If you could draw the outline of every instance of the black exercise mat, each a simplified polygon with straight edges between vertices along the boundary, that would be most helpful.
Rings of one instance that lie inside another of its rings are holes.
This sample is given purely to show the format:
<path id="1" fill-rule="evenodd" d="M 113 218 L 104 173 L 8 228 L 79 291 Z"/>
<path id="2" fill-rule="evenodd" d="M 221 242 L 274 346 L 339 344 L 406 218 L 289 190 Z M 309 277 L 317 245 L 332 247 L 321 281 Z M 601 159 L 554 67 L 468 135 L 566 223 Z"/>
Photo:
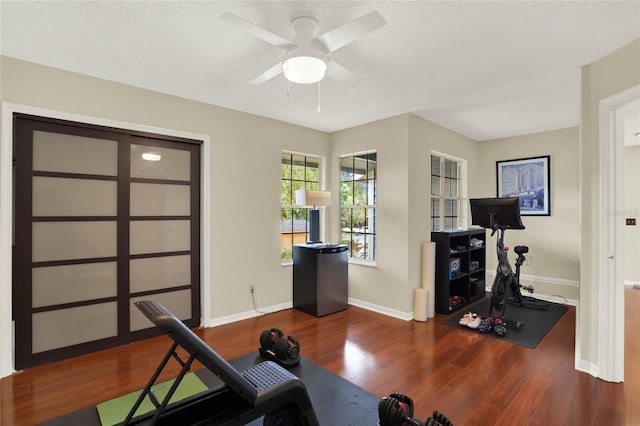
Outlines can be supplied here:
<path id="1" fill-rule="evenodd" d="M 378 416 L 377 407 L 380 399 L 372 394 L 350 382 L 303 357 L 298 365 L 289 370 L 303 381 L 306 387 L 320 425 L 341 425 L 345 426 L 374 425 L 378 422 Z M 96 406 L 90 406 L 72 413 L 41 423 L 42 426 L 101 426 Z M 237 370 L 243 370 L 265 360 L 256 352 L 229 361 Z M 202 369 L 195 372 L 202 381 L 210 388 L 218 386 L 222 383 L 210 370 Z M 257 419 L 248 425 L 262 425 L 262 419 Z"/>
<path id="2" fill-rule="evenodd" d="M 564 305 L 548 302 L 549 306 L 546 310 L 542 310 L 522 307 L 518 305 L 507 304 L 505 314 L 505 318 L 515 321 L 523 322 L 525 326 L 519 329 L 507 326 L 507 332 L 505 336 L 501 337 L 497 335 L 492 331 L 486 333 L 458 324 L 459 319 L 467 312 L 474 312 L 485 318 L 488 314 L 491 300 L 489 296 L 479 301 L 460 310 L 444 321 L 445 325 L 463 330 L 504 340 L 516 344 L 530 348 L 535 348 L 556 323 L 565 313 L 569 308 Z"/>

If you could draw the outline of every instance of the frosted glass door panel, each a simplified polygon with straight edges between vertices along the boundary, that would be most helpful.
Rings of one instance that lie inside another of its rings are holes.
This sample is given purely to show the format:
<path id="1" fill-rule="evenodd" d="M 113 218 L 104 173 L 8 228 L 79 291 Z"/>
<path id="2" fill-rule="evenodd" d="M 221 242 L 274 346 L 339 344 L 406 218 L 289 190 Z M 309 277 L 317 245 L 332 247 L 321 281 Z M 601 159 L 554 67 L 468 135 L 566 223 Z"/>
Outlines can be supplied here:
<path id="1" fill-rule="evenodd" d="M 113 176 L 117 176 L 117 158 L 118 146 L 117 141 L 41 131 L 33 131 L 33 171 L 40 171 L 59 172 Z"/>
<path id="2" fill-rule="evenodd" d="M 130 205 L 130 212 L 131 216 L 190 216 L 190 193 L 191 189 L 189 185 L 156 184 L 148 183 L 132 183 L 130 191 L 131 196 Z"/>
<path id="3" fill-rule="evenodd" d="M 32 258 L 34 262 L 92 258 L 115 257 L 117 252 L 117 227 L 115 221 L 89 221 L 85 222 L 33 222 L 33 235 Z"/>
<path id="4" fill-rule="evenodd" d="M 130 319 L 131 331 L 136 331 L 153 327 L 153 324 L 135 307 L 134 303 L 138 301 L 148 300 L 152 300 L 163 305 L 177 317 L 182 320 L 192 318 L 191 307 L 191 290 L 182 290 L 180 291 L 156 294 L 151 296 L 146 296 L 135 298 L 131 298 L 130 309 L 131 314 Z"/>
<path id="5" fill-rule="evenodd" d="M 117 181 L 112 181 L 33 176 L 33 216 L 115 216 L 117 212 Z"/>
<path id="6" fill-rule="evenodd" d="M 32 291 L 33 307 L 43 307 L 87 300 L 92 300 L 117 296 L 117 262 L 104 262 L 98 263 L 54 266 L 32 268 Z"/>
<path id="7" fill-rule="evenodd" d="M 190 181 L 191 171 L 191 156 L 190 151 L 131 144 L 131 177 L 136 178 L 162 179 L 167 180 Z M 143 159 L 143 155 L 155 155 L 155 161 Z"/>
<path id="8" fill-rule="evenodd" d="M 130 289 L 131 293 L 137 293 L 145 291 L 189 285 L 191 280 L 191 255 L 182 255 L 180 256 L 175 256 L 134 259 L 130 261 Z"/>
<path id="9" fill-rule="evenodd" d="M 190 244 L 190 220 L 156 220 L 152 221 L 130 221 L 130 254 L 161 253 L 179 251 L 187 251 L 191 249 Z"/>
<path id="10" fill-rule="evenodd" d="M 33 344 L 33 353 L 37 353 L 60 348 L 116 336 L 117 332 L 117 302 L 111 302 L 94 305 L 77 307 L 52 311 L 37 313 L 33 315 L 33 332 L 32 336 Z"/>

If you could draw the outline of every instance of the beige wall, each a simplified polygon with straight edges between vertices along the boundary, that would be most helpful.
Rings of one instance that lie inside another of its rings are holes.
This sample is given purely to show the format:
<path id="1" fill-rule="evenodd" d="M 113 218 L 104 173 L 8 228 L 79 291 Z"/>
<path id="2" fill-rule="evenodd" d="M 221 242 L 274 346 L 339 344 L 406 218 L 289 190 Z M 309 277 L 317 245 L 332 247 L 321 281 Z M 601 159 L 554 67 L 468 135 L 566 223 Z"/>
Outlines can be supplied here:
<path id="1" fill-rule="evenodd" d="M 349 275 L 349 296 L 362 302 L 391 310 L 390 314 L 409 315 L 413 309 L 414 289 L 421 285 L 421 243 L 430 240 L 430 154 L 432 150 L 469 160 L 471 173 L 476 174 L 477 142 L 411 114 L 406 114 L 333 133 L 331 139 L 333 164 L 329 174 L 338 174 L 338 158 L 342 155 L 375 149 L 378 154 L 378 167 L 379 183 L 377 197 L 378 223 L 378 249 L 375 267 L 351 263 Z M 334 229 L 339 229 L 338 218 L 334 218 Z M 337 192 L 337 183 L 333 189 Z"/>
<path id="2" fill-rule="evenodd" d="M 378 260 L 376 268 L 353 264 L 350 269 L 350 297 L 385 308 L 390 314 L 409 315 L 413 308 L 413 289 L 420 285 L 420 242 L 428 240 L 429 152 L 433 149 L 473 161 L 477 153 L 477 145 L 469 139 L 417 117 L 407 114 L 336 133 L 332 135 L 244 113 L 18 60 L 2 56 L 2 101 L 27 106 L 209 136 L 211 140 L 211 233 L 212 249 L 208 260 L 211 266 L 211 301 L 211 321 L 253 311 L 249 286 L 255 285 L 260 306 L 274 306 L 288 303 L 292 300 L 291 266 L 281 266 L 279 228 L 280 154 L 283 149 L 328 157 L 327 188 L 336 185 L 330 177 L 338 175 L 338 155 L 374 149 L 379 153 L 379 241 Z M 339 240 L 339 215 L 337 207 L 328 207 L 325 240 Z M 251 198 L 237 196 L 251 188 Z"/>
<path id="3" fill-rule="evenodd" d="M 596 362 L 598 337 L 597 297 L 599 200 L 598 195 L 598 104 L 600 100 L 640 83 L 640 42 L 636 41 L 583 69 L 581 124 L 578 151 L 571 157 L 565 146 L 571 144 L 576 131 L 571 129 L 479 143 L 409 114 L 378 121 L 330 135 L 273 120 L 5 57 L 0 57 L 0 96 L 2 101 L 59 111 L 207 135 L 211 137 L 211 224 L 212 252 L 208 260 L 211 264 L 211 303 L 213 319 L 253 310 L 248 287 L 255 284 L 262 307 L 291 302 L 291 269 L 280 265 L 279 226 L 280 154 L 283 149 L 328 157 L 328 188 L 338 189 L 331 177 L 337 175 L 339 155 L 374 149 L 379 153 L 379 246 L 377 268 L 355 265 L 350 266 L 350 297 L 403 313 L 411 312 L 413 305 L 413 291 L 420 283 L 419 244 L 428 238 L 429 152 L 434 150 L 469 160 L 469 197 L 495 195 L 495 159 L 550 154 L 552 163 L 552 217 L 525 218 L 528 231 L 507 233 L 510 246 L 521 242 L 531 246 L 534 259 L 530 274 L 569 280 L 579 280 L 581 305 L 578 324 L 584 338 L 580 344 L 581 354 L 586 361 Z M 339 215 L 335 207 L 328 207 L 326 240 L 339 239 Z M 582 227 L 579 238 L 575 235 L 577 223 L 570 222 L 577 209 Z M 552 249 L 536 235 L 542 232 L 559 247 Z M 237 196 L 251 187 L 253 200 Z M 571 171 L 578 163 L 581 169 L 577 183 Z M 237 229 L 242 229 L 246 239 L 237 239 Z M 582 247 L 576 257 L 576 240 Z M 543 144 L 544 149 L 534 150 L 535 144 Z M 580 199 L 571 189 L 580 188 Z"/>
<path id="4" fill-rule="evenodd" d="M 479 180 L 483 183 L 477 195 L 483 197 L 496 197 L 496 161 L 550 155 L 550 216 L 521 216 L 526 230 L 514 230 L 505 232 L 505 245 L 512 247 L 519 245 L 529 246 L 529 262 L 522 266 L 523 284 L 534 285 L 536 293 L 547 295 L 558 295 L 574 301 L 579 299 L 580 261 L 579 198 L 579 171 L 577 159 L 579 148 L 579 136 L 578 127 L 480 142 L 479 159 Z M 488 269 L 493 270 L 497 267 L 496 255 L 487 257 Z M 515 266 L 515 254 L 511 253 L 509 258 Z M 552 300 L 562 302 L 561 298 Z"/>
<path id="5" fill-rule="evenodd" d="M 640 84 L 640 40 L 637 40 L 597 61 L 582 68 L 580 142 L 580 149 L 581 227 L 580 277 L 581 275 L 580 304 L 577 321 L 577 334 L 582 337 L 578 343 L 577 352 L 581 362 L 594 365 L 598 365 L 599 322 L 608 320 L 598 315 L 599 285 L 599 231 L 600 213 L 599 178 L 600 174 L 599 159 L 599 104 L 601 100 Z"/>
<path id="6" fill-rule="evenodd" d="M 376 266 L 352 263 L 349 267 L 349 297 L 365 303 L 387 308 L 397 314 L 411 312 L 412 306 L 409 297 L 407 252 L 408 240 L 407 186 L 409 172 L 407 168 L 408 144 L 407 138 L 408 126 L 408 115 L 402 115 L 356 127 L 331 134 L 331 156 L 329 175 L 339 175 L 339 156 L 373 150 L 377 151 L 377 171 L 378 175 L 377 198 L 377 243 Z M 332 218 L 332 227 L 334 239 L 339 239 L 339 213 Z M 334 194 L 339 194 L 338 182 L 334 182 L 332 189 Z M 338 205 L 339 201 L 336 195 L 334 205 Z"/>
<path id="7" fill-rule="evenodd" d="M 409 151 L 408 161 L 410 173 L 409 190 L 409 254 L 409 283 L 412 288 L 420 286 L 421 282 L 422 242 L 431 240 L 430 212 L 431 196 L 431 169 L 430 156 L 432 151 L 465 160 L 467 164 L 467 195 L 471 196 L 479 191 L 483 184 L 476 177 L 479 169 L 478 156 L 480 145 L 475 141 L 443 127 L 410 114 Z"/>
<path id="8" fill-rule="evenodd" d="M 640 262 L 638 262 L 638 255 L 640 252 L 640 145 L 625 147 L 624 186 L 624 213 L 625 218 L 636 218 L 636 226 L 626 226 L 624 232 L 624 261 L 625 271 L 624 275 L 625 281 L 631 284 L 640 284 Z"/>
<path id="9" fill-rule="evenodd" d="M 330 137 L 325 133 L 273 120 L 108 81 L 25 62 L 1 56 L 2 82 L 2 101 L 18 104 L 166 129 L 209 135 L 211 142 L 211 239 L 212 251 L 208 260 L 211 265 L 211 282 L 204 285 L 210 285 L 212 319 L 254 311 L 248 286 L 255 285 L 261 307 L 289 303 L 292 299 L 292 267 L 282 267 L 280 259 L 280 158 L 283 149 L 328 157 Z M 243 237 L 237 238 L 240 230 Z M 249 191 L 251 196 L 242 195 Z"/>

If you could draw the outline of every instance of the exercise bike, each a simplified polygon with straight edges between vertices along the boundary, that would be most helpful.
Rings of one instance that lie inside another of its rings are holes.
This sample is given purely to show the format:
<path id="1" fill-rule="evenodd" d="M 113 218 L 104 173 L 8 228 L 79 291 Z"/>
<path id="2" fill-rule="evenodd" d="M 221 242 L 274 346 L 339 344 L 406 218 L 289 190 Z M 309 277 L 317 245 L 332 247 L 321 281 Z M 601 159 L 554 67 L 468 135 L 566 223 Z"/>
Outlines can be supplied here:
<path id="1" fill-rule="evenodd" d="M 531 308 L 546 309 L 549 305 L 531 298 L 522 296 L 520 289 L 524 289 L 531 293 L 534 291 L 532 286 L 523 286 L 519 283 L 520 269 L 526 258 L 524 254 L 528 253 L 528 246 L 517 246 L 514 250 L 518 256 L 516 260 L 516 272 L 514 273 L 508 258 L 507 251 L 504 245 L 504 234 L 506 229 L 525 229 L 520 217 L 519 200 L 516 196 L 508 198 L 497 198 L 471 199 L 472 223 L 492 230 L 491 236 L 498 234 L 496 249 L 497 249 L 498 266 L 491 292 L 491 297 L 489 315 L 500 317 L 504 323 L 511 327 L 520 328 L 524 326 L 523 322 L 505 318 L 506 305 L 509 303 Z"/>
<path id="2" fill-rule="evenodd" d="M 534 292 L 534 287 L 530 285 L 529 286 L 525 286 L 520 283 L 520 268 L 524 263 L 526 259 L 524 254 L 528 253 L 529 248 L 526 246 L 515 246 L 514 251 L 518 256 L 516 260 L 515 284 L 518 284 L 514 288 L 513 294 L 507 297 L 507 303 L 521 306 L 527 308 L 539 309 L 543 310 L 548 308 L 549 304 L 539 300 L 531 296 L 523 296 L 520 289 L 526 290 L 530 294 Z"/>
<path id="3" fill-rule="evenodd" d="M 526 258 L 524 255 L 528 252 L 528 246 L 516 246 L 514 250 L 518 256 L 516 260 L 516 273 L 512 271 L 508 258 L 507 250 L 504 246 L 504 237 L 505 227 L 497 226 L 492 230 L 491 237 L 498 231 L 497 248 L 498 265 L 492 289 L 491 295 L 490 315 L 495 310 L 499 312 L 500 316 L 504 317 L 507 303 L 527 308 L 542 309 L 546 309 L 549 305 L 532 297 L 522 296 L 521 288 L 532 294 L 534 290 L 533 286 L 523 286 L 520 282 L 520 268 Z M 520 328 L 524 326 L 522 322 L 503 319 L 507 324 L 513 327 Z"/>

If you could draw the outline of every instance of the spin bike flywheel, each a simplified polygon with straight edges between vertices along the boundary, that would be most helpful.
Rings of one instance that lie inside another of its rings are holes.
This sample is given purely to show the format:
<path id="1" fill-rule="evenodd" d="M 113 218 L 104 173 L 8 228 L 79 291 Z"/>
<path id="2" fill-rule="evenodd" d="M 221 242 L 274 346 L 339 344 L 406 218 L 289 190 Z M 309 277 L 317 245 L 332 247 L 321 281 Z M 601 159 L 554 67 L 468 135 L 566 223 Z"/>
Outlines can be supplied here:
<path id="1" fill-rule="evenodd" d="M 493 308 L 497 311 L 502 312 L 504 311 L 507 295 L 508 277 L 503 275 L 498 276 L 494 282 L 491 293 L 492 301 Z"/>

